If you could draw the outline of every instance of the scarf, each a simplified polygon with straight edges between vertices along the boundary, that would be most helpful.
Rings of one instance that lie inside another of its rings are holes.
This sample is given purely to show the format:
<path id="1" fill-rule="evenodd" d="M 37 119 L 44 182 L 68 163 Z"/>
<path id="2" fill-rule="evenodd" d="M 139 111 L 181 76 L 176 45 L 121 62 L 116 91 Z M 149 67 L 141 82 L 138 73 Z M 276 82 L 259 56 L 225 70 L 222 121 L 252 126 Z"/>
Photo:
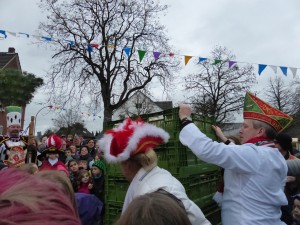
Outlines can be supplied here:
<path id="1" fill-rule="evenodd" d="M 264 137 L 255 137 L 257 138 L 253 138 L 247 141 L 246 143 L 251 143 L 256 145 L 257 146 L 265 146 L 273 148 L 275 148 L 275 145 L 273 141 L 268 139 Z"/>

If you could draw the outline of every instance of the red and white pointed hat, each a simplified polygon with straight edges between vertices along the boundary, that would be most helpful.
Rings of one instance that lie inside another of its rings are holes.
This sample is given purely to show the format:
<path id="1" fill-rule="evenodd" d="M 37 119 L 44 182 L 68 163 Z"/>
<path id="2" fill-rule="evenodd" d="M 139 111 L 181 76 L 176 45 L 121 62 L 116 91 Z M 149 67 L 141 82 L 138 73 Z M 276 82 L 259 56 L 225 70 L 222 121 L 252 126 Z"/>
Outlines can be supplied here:
<path id="1" fill-rule="evenodd" d="M 99 147 L 104 151 L 105 157 L 108 162 L 122 162 L 139 153 L 144 153 L 151 149 L 152 149 L 159 145 L 168 141 L 169 135 L 166 131 L 151 124 L 146 123 L 140 118 L 133 122 L 130 118 L 126 118 L 118 127 L 111 130 L 107 130 L 104 135 L 99 141 Z"/>

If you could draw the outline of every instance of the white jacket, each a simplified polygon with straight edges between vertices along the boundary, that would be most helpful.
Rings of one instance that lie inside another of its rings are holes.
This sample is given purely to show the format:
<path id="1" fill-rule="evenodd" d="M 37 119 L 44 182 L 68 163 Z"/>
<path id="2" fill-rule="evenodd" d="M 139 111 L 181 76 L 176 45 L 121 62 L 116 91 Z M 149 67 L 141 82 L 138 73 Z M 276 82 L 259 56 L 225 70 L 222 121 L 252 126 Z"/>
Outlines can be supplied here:
<path id="1" fill-rule="evenodd" d="M 126 195 L 123 207 L 123 212 L 125 211 L 130 203 L 135 197 L 148 193 L 154 192 L 159 189 L 163 189 L 168 192 L 174 195 L 181 200 L 185 207 L 189 219 L 193 225 L 210 225 L 211 223 L 207 220 L 198 206 L 192 201 L 188 197 L 182 184 L 166 170 L 162 169 L 157 166 L 147 173 L 142 167 L 135 176 L 130 185 L 126 194 Z"/>
<path id="2" fill-rule="evenodd" d="M 222 143 L 214 142 L 199 130 L 195 125 L 191 123 L 185 126 L 180 133 L 180 141 L 187 146 L 200 158 L 204 161 L 218 165 L 225 168 L 224 179 L 225 184 L 222 205 L 222 225 L 280 225 L 285 223 L 280 221 L 281 213 L 280 207 L 287 204 L 287 200 L 283 191 L 287 172 L 287 166 L 284 158 L 277 149 L 261 146 L 257 146 L 253 144 L 235 145 L 226 145 Z"/>

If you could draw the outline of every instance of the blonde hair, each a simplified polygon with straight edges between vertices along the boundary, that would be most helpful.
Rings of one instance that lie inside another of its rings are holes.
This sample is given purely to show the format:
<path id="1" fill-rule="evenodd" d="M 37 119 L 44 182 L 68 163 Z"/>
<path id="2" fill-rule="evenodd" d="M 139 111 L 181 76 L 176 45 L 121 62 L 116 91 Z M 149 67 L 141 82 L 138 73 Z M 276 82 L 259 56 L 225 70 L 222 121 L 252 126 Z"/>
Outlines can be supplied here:
<path id="1" fill-rule="evenodd" d="M 157 166 L 157 164 L 158 160 L 157 155 L 153 149 L 150 149 L 144 153 L 138 153 L 138 154 L 133 156 L 129 159 L 130 161 L 139 165 L 147 171 L 151 170 L 153 167 Z"/>
<path id="2" fill-rule="evenodd" d="M 38 168 L 36 164 L 34 163 L 27 163 L 29 164 L 24 164 L 19 167 L 19 169 L 23 170 L 24 171 L 29 173 L 30 174 L 36 174 L 34 173 L 38 172 Z"/>

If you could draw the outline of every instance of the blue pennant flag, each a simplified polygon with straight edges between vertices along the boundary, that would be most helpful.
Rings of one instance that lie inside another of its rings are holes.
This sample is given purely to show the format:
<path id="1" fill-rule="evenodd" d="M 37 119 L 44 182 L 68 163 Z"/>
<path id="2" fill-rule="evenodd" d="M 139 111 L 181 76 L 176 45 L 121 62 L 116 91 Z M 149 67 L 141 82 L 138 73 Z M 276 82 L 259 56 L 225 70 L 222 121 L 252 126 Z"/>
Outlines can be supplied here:
<path id="1" fill-rule="evenodd" d="M 52 41 L 52 38 L 48 37 L 40 37 L 43 39 L 47 41 Z"/>
<path id="2" fill-rule="evenodd" d="M 89 53 L 93 52 L 93 48 L 89 43 L 87 46 L 87 50 Z"/>
<path id="3" fill-rule="evenodd" d="M 75 44 L 75 42 L 71 40 L 64 40 L 68 42 L 69 42 L 70 46 L 74 46 Z"/>
<path id="4" fill-rule="evenodd" d="M 262 64 L 258 64 L 258 74 L 261 75 L 261 74 L 266 67 L 267 65 Z"/>
<path id="5" fill-rule="evenodd" d="M 199 57 L 199 63 L 204 61 L 208 59 L 206 58 Z"/>
<path id="6" fill-rule="evenodd" d="M 288 68 L 287 67 L 283 67 L 281 66 L 280 68 L 285 76 L 287 76 L 287 70 Z"/>
<path id="7" fill-rule="evenodd" d="M 123 49 L 128 57 L 129 57 L 131 50 L 131 48 L 125 47 L 127 48 L 123 48 Z"/>
<path id="8" fill-rule="evenodd" d="M 3 34 L 5 38 L 7 38 L 6 31 L 4 30 L 0 30 L 0 34 Z"/>

